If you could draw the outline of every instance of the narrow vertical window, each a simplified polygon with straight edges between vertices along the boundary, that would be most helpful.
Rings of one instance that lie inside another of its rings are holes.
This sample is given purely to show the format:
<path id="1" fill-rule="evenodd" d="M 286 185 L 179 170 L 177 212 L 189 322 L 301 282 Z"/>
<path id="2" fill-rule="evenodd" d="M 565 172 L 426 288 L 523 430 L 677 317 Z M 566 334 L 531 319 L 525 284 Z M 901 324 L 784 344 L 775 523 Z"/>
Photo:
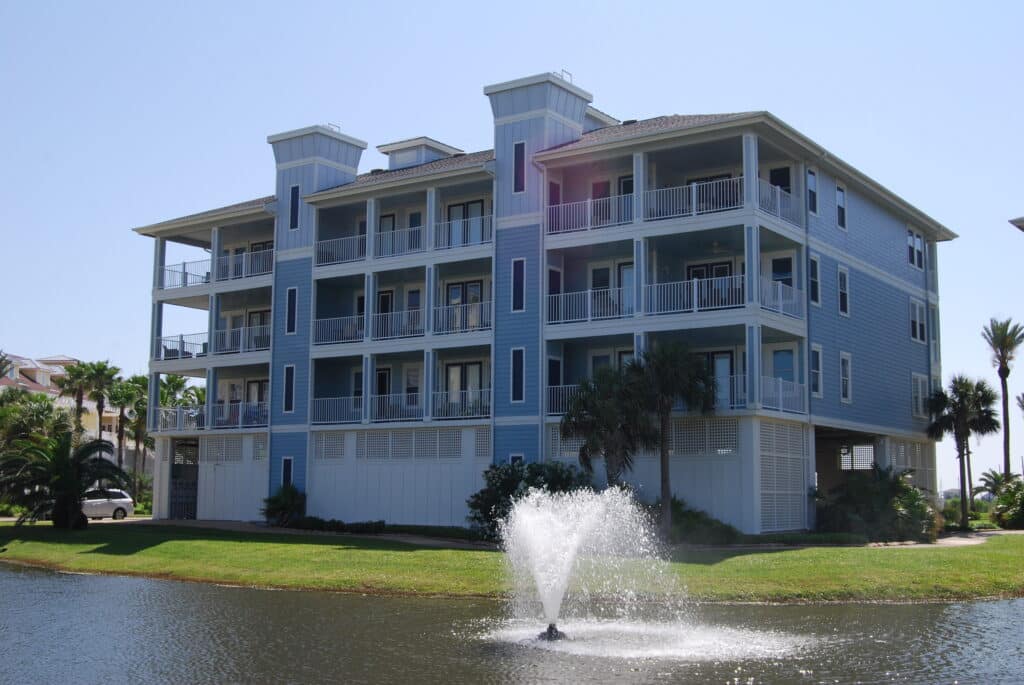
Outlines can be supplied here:
<path id="1" fill-rule="evenodd" d="M 911 339 L 923 343 L 927 343 L 927 336 L 926 311 L 925 306 L 921 301 L 911 300 L 910 305 L 910 317 Z"/>
<path id="2" fill-rule="evenodd" d="M 295 386 L 295 367 L 292 365 L 288 365 L 284 367 L 283 412 L 290 413 L 294 411 Z"/>
<path id="3" fill-rule="evenodd" d="M 852 359 L 850 354 L 845 351 L 840 354 L 840 398 L 843 403 L 850 403 L 852 400 Z"/>
<path id="4" fill-rule="evenodd" d="M 809 258 L 808 272 L 810 302 L 813 304 L 820 305 L 820 291 L 819 258 L 813 256 Z"/>
<path id="5" fill-rule="evenodd" d="M 912 413 L 914 417 L 921 418 L 928 418 L 927 398 L 928 394 L 928 376 L 914 373 L 912 376 Z"/>
<path id="6" fill-rule="evenodd" d="M 848 270 L 844 267 L 839 267 L 838 274 L 838 286 L 839 312 L 844 315 L 849 315 L 849 309 L 850 305 L 849 298 L 849 277 Z"/>
<path id="7" fill-rule="evenodd" d="M 290 193 L 290 202 L 289 209 L 290 213 L 289 224 L 289 229 L 295 229 L 299 228 L 299 199 L 300 187 L 296 185 L 297 186 L 291 186 Z"/>
<path id="8" fill-rule="evenodd" d="M 841 229 L 846 229 L 846 193 L 843 187 L 837 185 L 836 190 L 837 224 Z"/>
<path id="9" fill-rule="evenodd" d="M 923 239 L 921 234 L 915 234 L 915 248 L 916 268 L 923 270 L 924 266 L 923 256 L 924 252 L 923 247 Z"/>
<path id="10" fill-rule="evenodd" d="M 909 230 L 907 232 L 908 263 L 912 265 L 915 265 L 914 235 L 913 231 Z"/>
<path id="11" fill-rule="evenodd" d="M 513 160 L 514 164 L 513 173 L 513 193 L 525 192 L 525 142 L 519 142 L 514 144 L 514 151 Z"/>
<path id="12" fill-rule="evenodd" d="M 817 213 L 817 184 L 816 171 L 808 169 L 807 172 L 807 204 L 808 210 L 812 213 Z"/>
<path id="13" fill-rule="evenodd" d="M 822 366 L 822 349 L 820 345 L 812 345 L 810 355 L 810 382 L 812 397 L 823 397 L 821 372 Z"/>
<path id="14" fill-rule="evenodd" d="M 288 288 L 286 302 L 286 334 L 292 334 L 296 333 L 297 327 L 297 288 Z"/>
<path id="15" fill-rule="evenodd" d="M 293 457 L 284 457 L 282 460 L 282 471 L 281 482 L 282 486 L 291 486 L 293 482 Z"/>
<path id="16" fill-rule="evenodd" d="M 511 401 L 514 403 L 523 402 L 525 398 L 525 366 L 524 362 L 525 352 L 524 348 L 512 348 L 511 353 Z"/>
<path id="17" fill-rule="evenodd" d="M 521 258 L 517 258 L 512 261 L 512 299 L 511 308 L 513 312 L 520 312 L 525 310 L 525 260 Z"/>

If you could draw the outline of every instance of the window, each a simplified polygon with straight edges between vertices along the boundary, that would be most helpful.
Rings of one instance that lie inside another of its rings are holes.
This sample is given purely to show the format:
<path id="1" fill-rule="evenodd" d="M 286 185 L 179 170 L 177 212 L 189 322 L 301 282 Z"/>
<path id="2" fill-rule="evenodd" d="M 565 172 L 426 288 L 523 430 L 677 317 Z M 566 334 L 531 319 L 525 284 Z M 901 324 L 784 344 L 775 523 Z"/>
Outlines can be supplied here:
<path id="1" fill-rule="evenodd" d="M 928 418 L 928 410 L 927 405 L 929 381 L 927 376 L 922 374 L 912 373 L 912 413 L 915 418 Z"/>
<path id="2" fill-rule="evenodd" d="M 284 457 L 282 460 L 282 473 L 281 482 L 282 486 L 290 486 L 293 482 L 293 457 Z"/>
<path id="3" fill-rule="evenodd" d="M 874 455 L 874 446 L 870 444 L 863 444 L 859 445 L 844 445 L 840 450 L 840 468 L 845 471 L 852 470 L 866 470 L 871 469 L 875 462 Z"/>
<path id="4" fill-rule="evenodd" d="M 417 228 L 422 226 L 422 216 L 421 212 L 410 212 L 408 216 L 408 228 Z"/>
<path id="5" fill-rule="evenodd" d="M 299 229 L 299 197 L 300 187 L 296 185 L 291 187 L 290 192 L 290 204 L 289 208 L 290 212 L 289 225 L 290 229 Z"/>
<path id="6" fill-rule="evenodd" d="M 923 239 L 922 235 L 911 230 L 907 230 L 908 263 L 918 269 L 923 270 L 924 266 L 923 251 Z"/>
<path id="7" fill-rule="evenodd" d="M 846 352 L 840 352 L 840 398 L 843 403 L 848 403 L 852 402 L 852 359 L 850 353 Z"/>
<path id="8" fill-rule="evenodd" d="M 841 186 L 837 185 L 836 190 L 837 225 L 842 229 L 846 229 L 846 194 L 845 189 Z"/>
<path id="9" fill-rule="evenodd" d="M 922 343 L 927 343 L 926 328 L 926 311 L 924 303 L 912 299 L 910 302 L 910 331 L 912 340 Z"/>
<path id="10" fill-rule="evenodd" d="M 849 273 L 847 267 L 838 267 L 838 289 L 839 311 L 841 315 L 849 316 L 850 307 L 849 296 Z"/>
<path id="11" fill-rule="evenodd" d="M 420 380 L 420 370 L 417 368 L 411 368 L 406 370 L 406 382 L 405 386 L 406 402 L 408 406 L 419 406 Z"/>
<path id="12" fill-rule="evenodd" d="M 297 329 L 297 288 L 287 288 L 286 309 L 286 334 L 295 334 Z"/>
<path id="13" fill-rule="evenodd" d="M 514 182 L 513 193 L 519 193 L 524 192 L 525 188 L 525 142 L 519 142 L 514 144 L 514 166 L 513 173 Z"/>
<path id="14" fill-rule="evenodd" d="M 525 260 L 521 258 L 517 258 L 512 260 L 512 299 L 511 308 L 513 312 L 520 312 L 525 310 Z"/>
<path id="15" fill-rule="evenodd" d="M 816 214 L 817 212 L 817 180 L 815 170 L 807 169 L 807 207 L 809 212 Z"/>
<path id="16" fill-rule="evenodd" d="M 823 396 L 822 377 L 821 368 L 822 370 L 822 347 L 817 344 L 812 344 L 810 352 L 810 387 L 812 396 L 820 398 Z"/>
<path id="17" fill-rule="evenodd" d="M 522 464 L 524 460 L 524 455 L 520 453 L 510 454 L 509 458 L 510 464 Z"/>
<path id="18" fill-rule="evenodd" d="M 818 257 L 812 256 L 809 259 L 808 271 L 809 287 L 810 303 L 820 306 L 820 267 Z"/>
<path id="19" fill-rule="evenodd" d="M 511 402 L 517 403 L 525 401 L 525 366 L 524 362 L 525 352 L 525 348 L 513 348 L 511 351 Z"/>
<path id="20" fill-rule="evenodd" d="M 284 381 L 283 410 L 286 414 L 294 411 L 295 386 L 295 369 L 294 365 L 286 365 L 284 368 Z"/>

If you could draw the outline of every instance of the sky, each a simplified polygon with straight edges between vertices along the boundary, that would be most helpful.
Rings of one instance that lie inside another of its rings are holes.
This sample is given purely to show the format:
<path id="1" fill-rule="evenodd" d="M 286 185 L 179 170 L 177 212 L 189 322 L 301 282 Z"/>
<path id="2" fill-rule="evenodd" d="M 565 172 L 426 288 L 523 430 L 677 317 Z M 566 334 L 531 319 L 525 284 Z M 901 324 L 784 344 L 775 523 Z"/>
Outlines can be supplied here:
<path id="1" fill-rule="evenodd" d="M 939 248 L 944 377 L 960 372 L 999 383 L 979 331 L 991 316 L 1024 321 L 1019 285 L 1024 236 L 1006 222 L 1024 214 L 1024 62 L 1019 35 L 1024 2 L 770 3 L 472 2 L 65 2 L 0 0 L 0 302 L 0 349 L 26 356 L 65 354 L 86 360 L 109 359 L 127 374 L 146 372 L 153 245 L 129 228 L 273 193 L 274 165 L 266 135 L 317 123 L 338 123 L 344 132 L 369 142 L 360 171 L 387 165 L 374 145 L 424 134 L 469 151 L 492 147 L 492 118 L 482 86 L 544 71 L 568 70 L 576 84 L 595 94 L 595 106 L 623 120 L 669 114 L 768 110 L 961 235 Z M 975 474 L 1002 463 L 1001 437 L 991 436 L 974 447 Z M 938 454 L 940 484 L 956 486 L 955 452 L 947 440 Z M 1011 409 L 1014 463 L 1024 454 L 1024 420 Z M 165 331 L 203 330 L 203 321 L 167 317 Z M 1024 354 L 1009 382 L 1013 396 L 1024 391 Z"/>

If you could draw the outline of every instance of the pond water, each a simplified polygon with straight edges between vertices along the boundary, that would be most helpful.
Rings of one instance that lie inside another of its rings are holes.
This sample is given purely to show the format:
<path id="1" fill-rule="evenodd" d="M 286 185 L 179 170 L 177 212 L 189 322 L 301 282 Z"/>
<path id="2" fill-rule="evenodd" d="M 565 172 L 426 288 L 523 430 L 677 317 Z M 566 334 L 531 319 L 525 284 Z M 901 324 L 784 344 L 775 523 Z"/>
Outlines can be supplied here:
<path id="1" fill-rule="evenodd" d="M 533 639 L 541 626 L 509 622 L 502 603 L 493 601 L 386 598 L 323 593 L 257 590 L 133 578 L 74 575 L 0 565 L 0 682 L 190 682 L 443 682 L 498 683 L 587 681 L 604 682 L 986 682 L 1024 683 L 1024 600 L 939 604 L 903 605 L 692 606 L 683 618 L 626 625 L 609 621 L 570 622 L 561 626 L 572 639 L 544 644 Z"/>

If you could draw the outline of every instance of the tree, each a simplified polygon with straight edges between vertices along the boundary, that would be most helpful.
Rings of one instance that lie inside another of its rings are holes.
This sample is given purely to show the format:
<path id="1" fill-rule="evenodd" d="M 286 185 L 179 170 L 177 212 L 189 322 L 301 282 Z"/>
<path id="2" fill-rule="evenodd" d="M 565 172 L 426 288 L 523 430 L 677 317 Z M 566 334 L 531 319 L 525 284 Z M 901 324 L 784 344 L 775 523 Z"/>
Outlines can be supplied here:
<path id="1" fill-rule="evenodd" d="M 186 388 L 186 379 L 182 376 L 171 374 L 160 377 L 160 398 L 159 406 L 164 407 L 172 407 L 181 405 Z"/>
<path id="2" fill-rule="evenodd" d="M 53 398 L 45 393 L 34 393 L 18 388 L 5 388 L 0 394 L 0 450 L 20 438 L 26 438 L 36 434 L 50 437 L 71 429 L 72 419 L 68 411 L 55 405 Z"/>
<path id="3" fill-rule="evenodd" d="M 982 332 L 982 336 L 990 347 L 992 354 L 992 365 L 996 367 L 1000 379 L 1002 406 L 1003 448 L 1003 474 L 1008 478 L 1011 472 L 1009 410 L 1008 377 L 1010 373 L 1010 365 L 1014 359 L 1017 348 L 1024 344 L 1024 328 L 1019 324 L 1014 324 L 1011 319 L 1000 321 L 993 318 Z"/>
<path id="4" fill-rule="evenodd" d="M 87 365 L 75 363 L 66 367 L 64 376 L 55 380 L 62 396 L 73 398 L 75 404 L 74 422 L 76 435 L 83 433 L 82 421 L 83 407 L 85 396 L 89 389 L 88 372 Z"/>
<path id="5" fill-rule="evenodd" d="M 88 398 L 96 403 L 96 407 L 98 418 L 98 436 L 102 441 L 103 435 L 103 414 L 109 392 L 116 383 L 117 375 L 120 371 L 118 367 L 110 365 L 109 361 L 98 361 L 86 364 L 88 387 Z"/>
<path id="6" fill-rule="evenodd" d="M 992 496 L 993 500 L 998 497 L 1006 485 L 1012 482 L 1018 478 L 1017 474 L 1011 474 L 1010 478 L 1006 478 L 1004 474 L 995 469 L 990 469 L 982 474 L 980 477 L 981 486 L 974 488 L 975 493 L 987 492 Z"/>
<path id="7" fill-rule="evenodd" d="M 694 410 L 706 413 L 714 411 L 715 379 L 703 357 L 691 353 L 685 345 L 673 342 L 658 344 L 630 364 L 629 373 L 636 374 L 639 379 L 638 385 L 643 391 L 643 404 L 649 415 L 657 418 L 654 423 L 660 455 L 661 487 L 661 532 L 667 539 L 671 531 L 672 515 L 671 507 L 672 493 L 670 478 L 669 443 L 671 435 L 671 414 L 677 403 L 682 402 L 688 410 Z"/>
<path id="8" fill-rule="evenodd" d="M 12 503 L 25 507 L 16 524 L 37 520 L 52 513 L 54 527 L 68 529 L 84 528 L 87 524 L 81 505 L 85 492 L 96 484 L 124 485 L 128 475 L 102 455 L 113 453 L 111 442 L 95 440 L 76 446 L 73 434 L 67 431 L 54 438 L 37 437 L 17 440 L 11 448 L 0 455 L 0 494 Z"/>
<path id="9" fill-rule="evenodd" d="M 135 445 L 135 450 L 132 469 L 132 496 L 138 498 L 139 486 L 139 477 L 145 463 L 146 449 L 151 438 L 147 435 L 148 427 L 148 378 L 144 375 L 133 375 L 124 382 L 135 387 L 135 402 L 129 417 L 128 427 L 131 431 Z"/>
<path id="10" fill-rule="evenodd" d="M 1 349 L 0 352 L 0 377 L 6 376 L 11 369 L 13 365 L 9 358 Z"/>
<path id="11" fill-rule="evenodd" d="M 961 506 L 961 528 L 968 528 L 968 477 L 966 473 L 966 453 L 971 435 L 985 435 L 999 431 L 999 423 L 993 407 L 996 400 L 995 393 L 985 380 L 974 381 L 959 374 L 950 381 L 948 392 L 938 389 L 929 399 L 929 411 L 933 419 L 926 430 L 930 438 L 939 439 L 952 434 L 959 459 Z"/>
<path id="12" fill-rule="evenodd" d="M 644 398 L 638 383 L 640 379 L 636 373 L 604 367 L 596 372 L 594 378 L 584 381 L 571 399 L 560 424 L 561 437 L 581 440 L 578 455 L 580 464 L 588 473 L 592 473 L 594 459 L 601 457 L 605 462 L 608 486 L 618 485 L 624 471 L 632 470 L 633 456 L 640 448 L 654 443 L 655 434 L 644 408 Z"/>
<path id="13" fill-rule="evenodd" d="M 205 406 L 206 402 L 206 388 L 203 386 L 189 386 L 182 392 L 182 398 L 185 403 L 192 406 Z"/>
<path id="14" fill-rule="evenodd" d="M 134 409 L 140 390 L 137 386 L 119 377 L 109 391 L 109 398 L 112 406 L 116 407 L 118 411 L 118 419 L 116 428 L 117 438 L 117 463 L 120 468 L 124 468 L 124 443 L 127 425 L 129 420 L 128 411 Z"/>

